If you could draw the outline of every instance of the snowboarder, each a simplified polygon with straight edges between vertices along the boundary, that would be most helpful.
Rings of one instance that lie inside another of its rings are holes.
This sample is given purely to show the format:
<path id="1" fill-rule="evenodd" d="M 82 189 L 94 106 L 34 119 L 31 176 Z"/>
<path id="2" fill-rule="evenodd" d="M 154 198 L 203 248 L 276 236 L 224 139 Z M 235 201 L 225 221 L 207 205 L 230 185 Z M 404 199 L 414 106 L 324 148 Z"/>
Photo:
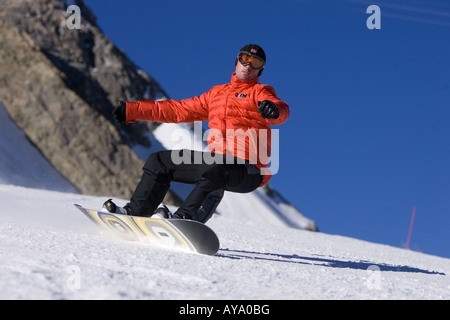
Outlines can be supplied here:
<path id="1" fill-rule="evenodd" d="M 152 216 L 155 212 L 166 217 L 196 220 L 205 223 L 211 216 L 223 197 L 224 191 L 248 193 L 267 183 L 271 176 L 268 168 L 268 161 L 263 161 L 262 154 L 270 156 L 271 138 L 271 125 L 279 125 L 286 121 L 289 115 L 289 106 L 277 97 L 275 91 L 271 86 L 258 83 L 266 63 L 265 51 L 258 45 L 248 44 L 240 50 L 235 61 L 235 71 L 232 75 L 230 83 L 216 86 L 202 95 L 182 100 L 122 102 L 112 111 L 117 122 L 129 124 L 139 120 L 172 123 L 191 123 L 197 121 L 209 121 L 208 152 L 186 150 L 166 150 L 150 155 L 143 168 L 143 174 L 129 203 L 122 208 L 115 205 L 110 198 L 103 206 L 110 212 L 138 216 Z M 166 207 L 157 208 L 162 201 L 172 181 L 195 184 L 194 188 L 175 213 L 169 213 Z"/>

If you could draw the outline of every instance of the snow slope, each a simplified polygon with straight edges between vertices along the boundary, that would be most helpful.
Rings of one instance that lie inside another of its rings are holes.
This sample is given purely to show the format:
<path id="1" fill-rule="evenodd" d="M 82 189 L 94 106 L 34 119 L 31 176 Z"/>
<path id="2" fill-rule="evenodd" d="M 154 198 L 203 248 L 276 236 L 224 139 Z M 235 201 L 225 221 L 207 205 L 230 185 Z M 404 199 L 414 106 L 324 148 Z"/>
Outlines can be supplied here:
<path id="1" fill-rule="evenodd" d="M 247 195 L 227 194 L 218 209 L 220 214 L 214 216 L 208 223 L 217 233 L 221 241 L 221 250 L 213 257 L 187 253 L 114 239 L 103 233 L 72 205 L 76 203 L 97 209 L 106 197 L 93 197 L 80 194 L 52 168 L 18 128 L 12 123 L 0 103 L 0 234 L 0 299 L 253 299 L 450 299 L 450 260 L 424 254 L 339 236 L 300 230 L 309 221 L 284 204 L 258 191 Z M 167 138 L 180 127 L 163 125 L 155 133 L 154 148 L 171 147 L 181 142 Z M 143 158 L 151 150 L 136 150 Z M 115 199 L 120 204 L 126 204 L 126 199 Z"/>
<path id="2" fill-rule="evenodd" d="M 70 192 L 76 192 L 76 189 L 53 168 L 42 155 L 26 137 L 22 130 L 11 120 L 0 100 L 0 183 L 26 186 L 36 188 L 55 190 Z"/>
<path id="3" fill-rule="evenodd" d="M 192 254 L 114 239 L 100 231 L 71 204 L 80 203 L 88 207 L 96 207 L 104 198 L 6 185 L 0 185 L 0 200 L 2 204 L 0 215 L 0 299 L 450 299 L 450 260 L 438 257 L 344 237 L 306 231 L 279 225 L 273 225 L 264 220 L 247 220 L 221 215 L 214 216 L 209 223 L 221 240 L 221 249 L 215 257 Z"/>

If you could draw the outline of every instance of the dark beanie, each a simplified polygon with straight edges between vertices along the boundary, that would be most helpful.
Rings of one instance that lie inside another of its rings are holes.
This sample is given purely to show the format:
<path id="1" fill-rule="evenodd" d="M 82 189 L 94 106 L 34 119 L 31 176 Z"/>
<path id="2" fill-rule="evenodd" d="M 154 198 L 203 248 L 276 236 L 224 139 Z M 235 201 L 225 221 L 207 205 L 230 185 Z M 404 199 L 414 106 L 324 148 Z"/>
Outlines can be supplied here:
<path id="1" fill-rule="evenodd" d="M 252 55 L 256 56 L 260 58 L 265 62 L 266 62 L 266 55 L 263 49 L 259 46 L 255 44 L 249 44 L 241 48 L 240 52 L 242 52 L 242 51 L 250 53 Z"/>
<path id="2" fill-rule="evenodd" d="M 238 52 L 247 52 L 254 56 L 256 56 L 260 58 L 266 63 L 266 55 L 264 51 L 259 45 L 253 44 L 249 44 L 245 46 Z M 261 76 L 262 72 L 263 72 L 264 68 L 260 70 L 258 74 L 258 77 Z M 236 59 L 235 62 L 235 66 L 237 65 L 238 59 Z"/>

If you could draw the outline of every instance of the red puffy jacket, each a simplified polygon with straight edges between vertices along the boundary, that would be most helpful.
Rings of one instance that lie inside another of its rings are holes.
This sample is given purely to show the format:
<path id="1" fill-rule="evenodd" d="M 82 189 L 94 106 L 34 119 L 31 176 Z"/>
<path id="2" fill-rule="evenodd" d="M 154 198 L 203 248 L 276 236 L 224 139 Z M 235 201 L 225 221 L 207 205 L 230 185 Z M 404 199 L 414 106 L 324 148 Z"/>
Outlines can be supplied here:
<path id="1" fill-rule="evenodd" d="M 243 81 L 237 78 L 234 72 L 230 83 L 215 86 L 207 92 L 197 97 L 182 100 L 148 101 L 127 102 L 126 111 L 126 118 L 127 124 L 139 120 L 172 123 L 203 121 L 209 121 L 208 146 L 211 152 L 223 154 L 227 153 L 251 161 L 266 175 L 261 186 L 268 182 L 271 176 L 267 169 L 269 161 L 271 146 L 271 125 L 278 125 L 286 121 L 289 115 L 289 106 L 277 97 L 274 89 L 270 86 L 258 83 L 258 78 L 251 81 Z M 257 103 L 264 100 L 271 100 L 278 108 L 280 116 L 276 119 L 263 119 L 258 111 Z"/>

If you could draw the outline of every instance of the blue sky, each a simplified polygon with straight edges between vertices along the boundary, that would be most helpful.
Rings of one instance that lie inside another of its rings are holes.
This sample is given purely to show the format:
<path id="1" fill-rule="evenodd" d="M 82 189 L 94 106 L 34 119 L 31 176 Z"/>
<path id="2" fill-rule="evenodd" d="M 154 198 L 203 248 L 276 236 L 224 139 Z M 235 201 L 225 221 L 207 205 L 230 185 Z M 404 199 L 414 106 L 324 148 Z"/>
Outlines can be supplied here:
<path id="1" fill-rule="evenodd" d="M 173 99 L 189 98 L 207 92 L 212 86 L 229 82 L 238 50 L 247 43 L 259 43 L 267 53 L 267 65 L 259 82 L 272 85 L 280 98 L 289 103 L 291 111 L 290 119 L 280 127 L 280 169 L 270 183 L 307 216 L 315 220 L 321 231 L 401 247 L 405 245 L 413 206 L 417 211 L 410 248 L 450 258 L 450 5 L 448 1 L 393 0 L 389 1 L 361 0 L 247 0 L 207 1 L 85 0 L 98 18 L 98 25 L 134 62 L 155 78 Z M 369 5 L 378 5 L 381 10 L 381 29 L 369 30 L 365 24 L 370 15 L 365 12 Z"/>

